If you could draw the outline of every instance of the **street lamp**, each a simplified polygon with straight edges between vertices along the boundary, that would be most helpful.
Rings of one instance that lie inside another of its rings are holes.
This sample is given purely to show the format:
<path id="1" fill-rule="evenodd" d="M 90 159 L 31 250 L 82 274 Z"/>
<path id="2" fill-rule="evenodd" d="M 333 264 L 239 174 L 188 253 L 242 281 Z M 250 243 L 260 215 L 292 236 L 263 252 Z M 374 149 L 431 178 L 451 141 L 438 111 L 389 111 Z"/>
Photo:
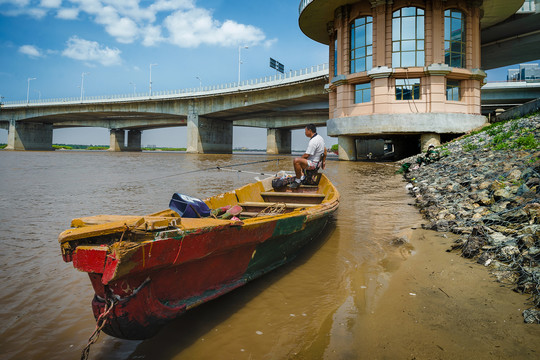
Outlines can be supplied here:
<path id="1" fill-rule="evenodd" d="M 135 96 L 136 92 L 136 84 L 132 82 L 130 82 L 130 85 L 134 86 L 133 87 L 133 93 Z"/>
<path id="2" fill-rule="evenodd" d="M 150 70 L 149 87 L 149 94 L 151 97 L 152 93 L 152 66 L 156 66 L 159 64 L 150 64 L 149 68 Z"/>
<path id="3" fill-rule="evenodd" d="M 83 101 L 84 87 L 84 76 L 90 74 L 86 72 L 82 72 L 81 77 L 81 95 L 80 99 L 81 103 Z"/>
<path id="4" fill-rule="evenodd" d="M 202 82 L 199 76 L 196 76 L 196 79 L 198 79 L 200 84 L 199 88 L 202 88 Z"/>
<path id="5" fill-rule="evenodd" d="M 242 46 L 239 46 L 238 49 L 238 86 L 240 86 L 240 80 L 241 64 L 242 64 L 241 57 L 241 50 Z M 243 48 L 248 49 L 248 46 L 243 46 Z"/>
<path id="6" fill-rule="evenodd" d="M 29 93 L 30 81 L 33 80 L 38 79 L 36 78 L 28 78 L 27 81 L 28 81 L 27 90 L 27 106 L 29 103 Z"/>

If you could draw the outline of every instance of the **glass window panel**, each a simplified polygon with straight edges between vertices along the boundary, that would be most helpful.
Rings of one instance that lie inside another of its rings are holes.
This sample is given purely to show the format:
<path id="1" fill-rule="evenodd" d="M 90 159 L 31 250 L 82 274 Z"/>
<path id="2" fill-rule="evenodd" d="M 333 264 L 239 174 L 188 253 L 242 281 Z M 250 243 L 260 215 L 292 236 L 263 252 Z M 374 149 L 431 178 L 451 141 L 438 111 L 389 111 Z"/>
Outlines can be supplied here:
<path id="1" fill-rule="evenodd" d="M 419 17 L 418 19 L 417 17 L 417 38 L 420 39 L 424 39 L 424 19 L 423 17 Z"/>
<path id="2" fill-rule="evenodd" d="M 400 85 L 399 86 L 405 85 L 405 79 L 397 79 L 396 78 L 395 82 L 396 86 Z"/>
<path id="3" fill-rule="evenodd" d="M 402 52 L 402 59 L 401 66 L 403 67 L 414 66 L 416 65 L 415 56 L 415 52 Z"/>
<path id="4" fill-rule="evenodd" d="M 366 44 L 372 44 L 372 38 L 373 40 L 372 31 L 372 23 L 371 23 L 366 26 Z"/>
<path id="5" fill-rule="evenodd" d="M 444 45 L 445 47 L 445 51 L 450 51 L 450 41 L 445 41 Z"/>
<path id="6" fill-rule="evenodd" d="M 365 18 L 363 17 L 361 18 L 359 18 L 355 20 L 355 26 L 364 25 L 365 23 Z"/>
<path id="7" fill-rule="evenodd" d="M 417 9 L 417 14 L 420 15 L 424 15 L 424 10 L 420 8 Z"/>
<path id="8" fill-rule="evenodd" d="M 414 51 L 415 49 L 415 41 L 413 40 L 409 40 L 407 41 L 402 41 L 402 51 Z"/>
<path id="9" fill-rule="evenodd" d="M 414 7 L 405 7 L 401 9 L 402 14 L 400 14 L 404 17 L 409 16 L 415 16 L 416 14 L 416 8 Z"/>
<path id="10" fill-rule="evenodd" d="M 372 46 L 368 46 L 367 45 L 366 50 L 367 55 L 372 55 Z"/>
<path id="11" fill-rule="evenodd" d="M 449 40 L 451 35 L 451 32 L 450 25 L 449 21 L 445 21 L 444 30 L 444 38 L 445 40 Z"/>
<path id="12" fill-rule="evenodd" d="M 372 60 L 372 56 L 367 56 L 366 59 L 366 70 L 368 70 L 372 68 L 373 67 Z"/>
<path id="13" fill-rule="evenodd" d="M 396 52 L 400 51 L 400 43 L 399 41 L 395 41 L 394 43 L 393 41 L 393 51 Z"/>
<path id="14" fill-rule="evenodd" d="M 403 98 L 402 89 L 400 88 L 396 88 L 396 100 L 402 100 Z"/>
<path id="15" fill-rule="evenodd" d="M 413 94 L 414 92 L 414 99 L 420 99 L 420 86 L 415 86 L 414 89 Z"/>
<path id="16" fill-rule="evenodd" d="M 399 52 L 397 52 L 392 54 L 392 67 L 401 67 L 401 63 L 400 58 L 401 53 Z"/>
<path id="17" fill-rule="evenodd" d="M 402 31 L 401 38 L 404 39 L 415 39 L 415 18 L 411 17 L 407 17 L 409 18 L 402 18 Z"/>
<path id="18" fill-rule="evenodd" d="M 459 42 L 453 42 L 451 45 L 451 52 L 460 53 L 461 53 L 462 44 Z"/>
<path id="19" fill-rule="evenodd" d="M 445 16 L 450 16 L 451 11 L 449 10 L 445 10 L 444 13 Z"/>
<path id="20" fill-rule="evenodd" d="M 397 40 L 401 39 L 401 27 L 400 29 L 401 23 L 400 18 L 396 18 L 398 19 L 393 19 L 392 24 L 392 38 L 394 41 Z"/>
<path id="21" fill-rule="evenodd" d="M 400 17 L 401 13 L 400 10 L 396 10 L 398 11 L 393 12 L 393 16 L 391 17 L 395 18 Z"/>
<path id="22" fill-rule="evenodd" d="M 417 50 L 424 50 L 424 41 L 422 40 L 418 40 L 417 43 Z"/>
<path id="23" fill-rule="evenodd" d="M 364 71 L 366 70 L 365 63 L 365 58 L 363 57 L 356 60 L 356 70 L 357 72 Z"/>
<path id="24" fill-rule="evenodd" d="M 358 58 L 365 57 L 366 55 L 366 49 L 365 47 L 361 47 L 356 50 L 356 58 Z"/>
<path id="25" fill-rule="evenodd" d="M 363 102 L 370 102 L 371 100 L 371 89 L 368 89 L 363 91 Z"/>
<path id="26" fill-rule="evenodd" d="M 416 66 L 424 66 L 425 64 L 425 58 L 424 60 L 425 55 L 424 51 L 418 51 L 417 54 L 417 61 Z"/>
<path id="27" fill-rule="evenodd" d="M 453 18 L 451 22 L 452 24 L 451 23 L 452 32 L 461 32 L 461 27 L 462 29 L 461 22 L 461 21 L 462 20 Z"/>
<path id="28" fill-rule="evenodd" d="M 356 47 L 363 46 L 365 45 L 366 35 L 364 26 L 361 27 L 356 29 Z"/>

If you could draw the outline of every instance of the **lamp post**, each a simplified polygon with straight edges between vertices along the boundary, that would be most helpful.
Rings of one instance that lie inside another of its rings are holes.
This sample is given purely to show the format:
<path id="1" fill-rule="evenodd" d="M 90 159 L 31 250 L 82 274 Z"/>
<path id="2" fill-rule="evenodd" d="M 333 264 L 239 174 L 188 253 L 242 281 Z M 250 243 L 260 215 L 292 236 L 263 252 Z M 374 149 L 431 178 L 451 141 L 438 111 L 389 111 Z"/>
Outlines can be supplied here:
<path id="1" fill-rule="evenodd" d="M 27 81 L 27 106 L 29 103 L 29 93 L 30 81 L 33 80 L 38 79 L 36 78 L 28 78 Z"/>
<path id="2" fill-rule="evenodd" d="M 133 87 L 133 93 L 135 96 L 136 92 L 136 84 L 132 82 L 130 82 L 130 85 L 134 86 Z"/>
<path id="3" fill-rule="evenodd" d="M 195 78 L 199 80 L 199 84 L 200 84 L 199 88 L 202 88 L 202 82 L 199 76 L 195 76 L 197 77 Z"/>
<path id="4" fill-rule="evenodd" d="M 238 86 L 240 86 L 240 82 L 241 64 L 242 64 L 241 57 L 241 51 L 242 47 L 246 49 L 248 49 L 248 46 L 239 46 L 238 49 Z"/>
<path id="5" fill-rule="evenodd" d="M 84 87 L 84 76 L 90 74 L 86 72 L 82 72 L 81 77 L 81 95 L 80 99 L 81 103 L 83 101 Z"/>
<path id="6" fill-rule="evenodd" d="M 152 94 L 152 66 L 157 66 L 157 64 L 150 64 L 149 68 L 150 72 L 149 85 L 149 96 L 153 95 Z"/>

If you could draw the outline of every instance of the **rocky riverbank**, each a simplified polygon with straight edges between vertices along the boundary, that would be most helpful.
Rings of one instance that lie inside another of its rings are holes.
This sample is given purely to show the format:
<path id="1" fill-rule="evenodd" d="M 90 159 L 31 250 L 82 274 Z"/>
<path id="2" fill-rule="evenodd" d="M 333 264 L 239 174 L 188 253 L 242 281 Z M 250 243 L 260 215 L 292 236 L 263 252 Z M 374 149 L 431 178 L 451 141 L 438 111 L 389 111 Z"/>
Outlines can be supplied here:
<path id="1" fill-rule="evenodd" d="M 443 232 L 451 232 L 461 235 L 449 250 L 460 251 L 462 256 L 475 259 L 487 267 L 499 282 L 509 285 L 516 291 L 530 295 L 530 308 L 523 311 L 524 321 L 528 323 L 540 323 L 540 113 L 530 116 L 491 125 L 457 139 L 438 148 L 441 154 L 441 160 L 426 165 L 416 166 L 417 156 L 402 160 L 412 164 L 404 175 L 408 182 L 407 186 L 422 214 L 429 222 L 426 228 Z"/>

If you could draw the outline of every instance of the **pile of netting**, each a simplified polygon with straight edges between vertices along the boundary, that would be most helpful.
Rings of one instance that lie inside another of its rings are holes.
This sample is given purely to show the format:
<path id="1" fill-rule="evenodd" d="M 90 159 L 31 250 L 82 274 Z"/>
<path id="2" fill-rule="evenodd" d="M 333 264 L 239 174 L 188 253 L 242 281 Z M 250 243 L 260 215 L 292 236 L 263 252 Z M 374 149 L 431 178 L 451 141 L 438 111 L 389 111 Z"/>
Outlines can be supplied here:
<path id="1" fill-rule="evenodd" d="M 540 323 L 540 133 L 540 116 L 536 114 L 528 117 L 495 124 L 457 139 L 438 148 L 441 158 L 435 162 L 419 166 L 416 157 L 402 160 L 410 164 L 404 175 L 409 182 L 407 186 L 421 212 L 431 222 L 425 227 L 439 231 L 449 231 L 461 235 L 452 248 L 461 251 L 462 256 L 475 259 L 488 268 L 498 281 L 512 286 L 515 291 L 530 295 L 531 308 L 523 312 L 525 323 Z"/>

